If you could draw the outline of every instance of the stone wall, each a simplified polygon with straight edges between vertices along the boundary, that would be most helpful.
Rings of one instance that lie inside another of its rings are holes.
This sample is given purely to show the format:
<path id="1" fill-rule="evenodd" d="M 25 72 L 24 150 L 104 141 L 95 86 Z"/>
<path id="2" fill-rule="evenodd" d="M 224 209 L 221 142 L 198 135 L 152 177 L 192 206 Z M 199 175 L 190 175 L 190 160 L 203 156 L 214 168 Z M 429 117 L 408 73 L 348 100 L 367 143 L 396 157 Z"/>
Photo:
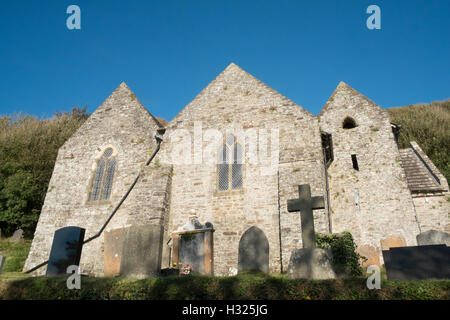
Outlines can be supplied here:
<path id="1" fill-rule="evenodd" d="M 156 146 L 153 134 L 161 125 L 141 104 L 124 83 L 96 110 L 76 133 L 60 148 L 32 245 L 24 270 L 28 270 L 48 259 L 55 229 L 71 225 L 86 228 L 86 239 L 96 235 L 140 171 L 140 178 L 133 191 L 106 228 L 107 232 L 138 225 L 160 225 L 164 229 L 162 268 L 170 266 L 170 241 L 172 233 L 187 222 L 190 210 L 194 209 L 201 223 L 210 222 L 214 225 L 214 275 L 231 275 L 237 271 L 239 243 L 244 232 L 254 226 L 263 231 L 269 242 L 269 271 L 275 273 L 286 270 L 292 250 L 302 248 L 300 213 L 287 213 L 287 200 L 298 198 L 298 184 L 310 184 L 312 196 L 324 196 L 326 209 L 314 210 L 315 231 L 321 233 L 351 231 L 361 251 L 370 255 L 370 263 L 380 264 L 381 246 L 415 245 L 420 223 L 423 231 L 430 229 L 449 231 L 448 189 L 438 197 L 411 195 L 386 111 L 342 82 L 316 117 L 232 63 L 169 123 L 160 152 L 149 167 L 143 165 Z M 244 148 L 243 185 L 239 190 L 218 191 L 218 153 L 223 143 L 223 137 L 231 133 Z M 108 201 L 92 202 L 88 199 L 98 159 L 108 147 L 113 148 L 117 163 L 111 197 Z M 81 261 L 81 271 L 86 274 L 104 275 L 104 235 L 84 246 Z M 321 130 L 332 134 L 334 159 L 328 169 L 330 200 L 328 205 L 324 164 L 321 142 Z M 356 120 L 356 127 L 348 130 L 341 127 L 346 116 Z M 351 154 L 356 155 L 359 168 L 354 170 Z M 113 271 L 117 271 L 117 261 L 110 259 Z M 35 274 L 45 274 L 45 267 L 38 270 Z"/>
<path id="2" fill-rule="evenodd" d="M 281 272 L 280 242 L 282 247 L 301 247 L 301 232 L 298 214 L 287 214 L 285 202 L 289 197 L 298 198 L 296 183 L 312 183 L 314 195 L 323 195 L 323 166 L 320 142 L 320 136 L 317 118 L 232 63 L 168 124 L 166 147 L 162 152 L 163 161 L 170 163 L 181 157 L 173 155 L 179 151 L 180 142 L 175 136 L 184 129 L 193 140 L 184 143 L 190 154 L 202 149 L 197 144 L 200 137 L 206 138 L 208 129 L 218 130 L 222 133 L 231 132 L 236 135 L 238 142 L 246 141 L 244 132 L 251 130 L 259 137 L 263 137 L 265 129 L 270 138 L 273 129 L 278 131 L 278 136 L 274 136 L 269 139 L 269 155 L 275 155 L 274 159 L 259 157 L 257 163 L 250 163 L 253 145 L 244 142 L 245 162 L 243 169 L 243 186 L 240 190 L 218 191 L 217 172 L 217 155 L 223 140 L 203 141 L 203 162 L 190 164 L 174 163 L 170 209 L 169 231 L 173 232 L 187 221 L 189 209 L 195 209 L 200 222 L 212 222 L 215 228 L 214 239 L 214 270 L 216 275 L 232 274 L 237 269 L 239 242 L 243 233 L 251 227 L 256 226 L 264 232 L 269 242 L 270 272 Z M 300 168 L 296 179 L 291 179 L 287 174 L 296 168 Z M 278 141 L 279 154 L 272 152 L 276 145 L 273 141 Z M 283 259 L 289 260 L 288 250 L 284 250 Z M 258 142 L 258 148 L 263 149 L 263 143 Z M 280 181 L 287 184 L 280 188 Z M 209 164 L 205 159 L 214 159 Z M 166 258 L 170 248 L 166 247 Z M 318 226 L 318 230 L 328 228 Z M 280 227 L 285 231 L 280 234 Z M 274 170 L 269 170 L 272 164 Z"/>
<path id="3" fill-rule="evenodd" d="M 415 237 L 419 232 L 417 220 L 410 191 L 406 182 L 405 174 L 400 162 L 400 156 L 386 111 L 345 84 L 341 82 L 320 113 L 319 118 L 321 130 L 332 134 L 334 159 L 328 170 L 330 190 L 330 201 L 333 233 L 350 230 L 359 246 L 367 245 L 376 248 L 380 248 L 380 240 L 390 236 L 398 236 L 405 239 L 407 245 L 416 245 Z M 343 129 L 343 122 L 346 117 L 350 117 L 356 121 L 356 127 L 351 129 Z M 352 154 L 356 155 L 359 171 L 353 168 Z"/>
<path id="4" fill-rule="evenodd" d="M 67 226 L 78 226 L 86 229 L 85 240 L 95 235 L 103 225 L 120 199 L 126 192 L 138 173 L 156 144 L 153 136 L 159 124 L 153 117 L 139 102 L 135 96 L 123 82 L 89 118 L 71 138 L 59 149 L 56 162 L 42 210 L 38 223 L 29 255 L 24 266 L 24 270 L 28 270 L 48 259 L 54 233 L 57 229 Z M 93 202 L 89 201 L 89 196 L 98 157 L 102 155 L 107 147 L 113 147 L 117 161 L 110 200 Z M 83 249 L 80 268 L 82 273 L 97 275 L 103 275 L 103 234 L 100 237 L 85 245 Z M 110 223 L 108 229 L 120 228 L 147 219 L 146 213 L 135 214 L 136 204 L 127 199 Z M 42 267 L 34 273 L 38 274 L 44 274 L 47 267 Z M 143 201 L 142 206 L 149 205 Z M 144 183 L 145 177 L 140 182 Z"/>

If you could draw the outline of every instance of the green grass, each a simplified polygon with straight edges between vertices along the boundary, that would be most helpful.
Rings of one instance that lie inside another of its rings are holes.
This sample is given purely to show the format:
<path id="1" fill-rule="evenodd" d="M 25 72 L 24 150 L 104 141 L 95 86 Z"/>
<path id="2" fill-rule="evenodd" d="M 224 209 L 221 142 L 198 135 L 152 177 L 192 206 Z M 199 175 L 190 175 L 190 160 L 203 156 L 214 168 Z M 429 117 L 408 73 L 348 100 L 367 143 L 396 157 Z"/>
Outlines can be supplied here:
<path id="1" fill-rule="evenodd" d="M 404 106 L 406 107 L 390 108 L 387 109 L 391 122 L 402 125 L 399 140 L 399 148 L 408 148 L 410 141 L 416 141 L 423 150 L 449 182 L 450 178 L 450 100 L 441 102 L 433 102 L 429 104 Z"/>
<path id="2" fill-rule="evenodd" d="M 366 286 L 366 278 L 362 277 L 331 280 L 321 280 L 289 279 L 284 275 L 267 275 L 260 273 L 243 273 L 234 277 L 176 276 L 138 280 L 129 278 L 81 277 L 81 290 L 69 290 L 66 285 L 67 277 L 34 277 L 20 272 L 24 263 L 30 247 L 30 241 L 26 240 L 15 242 L 4 238 L 0 242 L 0 253 L 7 256 L 4 272 L 0 276 L 0 299 L 13 299 L 17 300 L 30 299 L 59 300 L 63 299 L 114 300 L 207 300 L 232 300 L 236 299 L 265 300 L 335 300 L 348 299 L 352 300 L 369 299 L 450 299 L 450 280 L 402 281 L 387 281 L 385 271 L 382 267 L 382 279 L 381 290 L 368 290 Z"/>
<path id="3" fill-rule="evenodd" d="M 0 254 L 7 257 L 3 269 L 3 273 L 13 272 L 21 272 L 28 254 L 31 244 L 31 240 L 25 240 L 23 239 L 15 242 L 8 239 L 0 239 Z"/>
<path id="4" fill-rule="evenodd" d="M 382 281 L 381 290 L 369 290 L 366 286 L 366 278 L 327 280 L 288 279 L 283 275 L 270 276 L 262 274 L 244 274 L 233 277 L 215 277 L 197 276 L 154 278 L 140 280 L 121 278 L 94 278 L 82 277 L 80 290 L 69 290 L 66 286 L 66 277 L 29 277 L 21 279 L 0 279 L 0 299 L 28 299 L 63 300 L 69 299 L 106 300 L 239 300 L 245 299 L 256 300 L 370 300 L 376 299 L 385 300 L 395 299 L 408 300 L 421 300 L 450 299 L 450 280 L 398 281 Z"/>

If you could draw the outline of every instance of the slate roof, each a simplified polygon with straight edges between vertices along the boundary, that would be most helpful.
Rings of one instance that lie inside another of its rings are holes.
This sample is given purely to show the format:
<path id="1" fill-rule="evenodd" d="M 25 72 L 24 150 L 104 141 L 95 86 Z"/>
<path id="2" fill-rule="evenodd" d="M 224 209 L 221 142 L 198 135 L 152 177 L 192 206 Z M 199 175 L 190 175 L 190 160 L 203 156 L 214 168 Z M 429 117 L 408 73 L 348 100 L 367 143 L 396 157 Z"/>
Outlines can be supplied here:
<path id="1" fill-rule="evenodd" d="M 445 187 L 440 184 L 439 178 L 416 151 L 412 148 L 405 149 L 401 149 L 399 150 L 403 167 L 405 171 L 406 176 L 408 185 L 412 193 L 431 192 L 440 192 L 445 191 Z"/>

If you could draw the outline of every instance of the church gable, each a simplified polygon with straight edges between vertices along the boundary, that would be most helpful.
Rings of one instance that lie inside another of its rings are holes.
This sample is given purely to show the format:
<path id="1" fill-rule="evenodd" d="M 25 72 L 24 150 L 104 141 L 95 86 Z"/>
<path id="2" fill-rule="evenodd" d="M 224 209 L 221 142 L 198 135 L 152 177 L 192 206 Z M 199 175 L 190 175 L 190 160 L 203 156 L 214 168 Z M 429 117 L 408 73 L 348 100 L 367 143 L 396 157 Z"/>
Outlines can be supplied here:
<path id="1" fill-rule="evenodd" d="M 266 129 L 270 136 L 271 130 L 279 130 L 280 161 L 283 162 L 304 159 L 319 158 L 321 154 L 320 149 L 320 136 L 317 119 L 314 115 L 304 109 L 232 63 L 220 74 L 191 102 L 168 124 L 168 136 L 176 129 L 187 129 L 192 131 L 195 123 L 201 123 L 203 130 L 211 128 L 220 131 L 224 134 L 229 129 L 255 130 Z"/>
<path id="2" fill-rule="evenodd" d="M 25 266 L 25 270 L 47 259 L 53 233 L 57 229 L 70 225 L 75 225 L 86 229 L 86 239 L 99 231 L 109 216 L 112 208 L 126 192 L 156 144 L 153 136 L 160 124 L 140 103 L 126 84 L 122 83 L 102 104 L 58 151 L 58 155 L 37 227 L 32 247 Z M 103 259 L 99 253 L 101 241 L 94 241 L 83 248 L 82 266 L 86 272 L 98 274 L 103 273 Z M 127 222 L 127 212 L 131 210 L 126 202 L 122 208 L 107 227 L 123 227 Z"/>
<path id="3" fill-rule="evenodd" d="M 95 132 L 101 135 L 99 136 L 116 135 L 123 133 L 125 128 L 133 130 L 139 128 L 143 129 L 150 127 L 155 128 L 162 127 L 162 124 L 142 105 L 134 94 L 123 81 L 114 91 L 90 116 L 85 122 L 66 142 L 62 147 L 68 147 L 73 144 L 77 144 L 79 140 L 89 139 L 92 131 L 96 131 L 96 129 L 103 124 L 107 123 L 109 129 L 104 132 Z"/>
<path id="4" fill-rule="evenodd" d="M 336 130 L 339 127 L 343 129 L 351 129 L 359 126 L 359 122 L 370 123 L 372 127 L 388 125 L 389 127 L 389 119 L 386 111 L 368 98 L 341 81 L 320 112 L 318 116 L 322 125 L 334 127 Z"/>
<path id="5" fill-rule="evenodd" d="M 212 122 L 233 122 L 242 120 L 242 125 L 251 127 L 258 118 L 276 118 L 282 116 L 291 116 L 293 121 L 297 118 L 315 118 L 312 114 L 251 75 L 233 63 L 232 63 L 221 73 L 199 94 L 169 123 L 169 127 L 175 127 L 184 121 L 194 121 L 208 115 Z"/>

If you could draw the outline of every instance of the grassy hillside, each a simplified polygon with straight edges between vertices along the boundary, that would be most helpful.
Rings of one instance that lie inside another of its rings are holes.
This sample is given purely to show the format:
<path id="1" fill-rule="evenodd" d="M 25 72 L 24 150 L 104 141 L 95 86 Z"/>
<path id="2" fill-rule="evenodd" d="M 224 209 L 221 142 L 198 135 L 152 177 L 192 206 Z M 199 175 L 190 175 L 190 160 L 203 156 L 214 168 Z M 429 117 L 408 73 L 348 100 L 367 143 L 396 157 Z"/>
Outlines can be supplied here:
<path id="1" fill-rule="evenodd" d="M 0 228 L 4 236 L 8 236 L 18 228 L 22 228 L 28 238 L 32 236 L 40 213 L 54 165 L 59 147 L 78 129 L 88 116 L 85 109 L 74 108 L 70 113 L 57 113 L 53 118 L 41 120 L 35 117 L 26 115 L 19 115 L 0 117 Z"/>
<path id="2" fill-rule="evenodd" d="M 450 100 L 440 102 L 434 102 L 430 104 L 416 105 L 387 109 L 391 122 L 402 125 L 399 140 L 399 147 L 404 148 L 409 147 L 409 141 L 416 141 L 445 177 L 450 182 Z"/>

